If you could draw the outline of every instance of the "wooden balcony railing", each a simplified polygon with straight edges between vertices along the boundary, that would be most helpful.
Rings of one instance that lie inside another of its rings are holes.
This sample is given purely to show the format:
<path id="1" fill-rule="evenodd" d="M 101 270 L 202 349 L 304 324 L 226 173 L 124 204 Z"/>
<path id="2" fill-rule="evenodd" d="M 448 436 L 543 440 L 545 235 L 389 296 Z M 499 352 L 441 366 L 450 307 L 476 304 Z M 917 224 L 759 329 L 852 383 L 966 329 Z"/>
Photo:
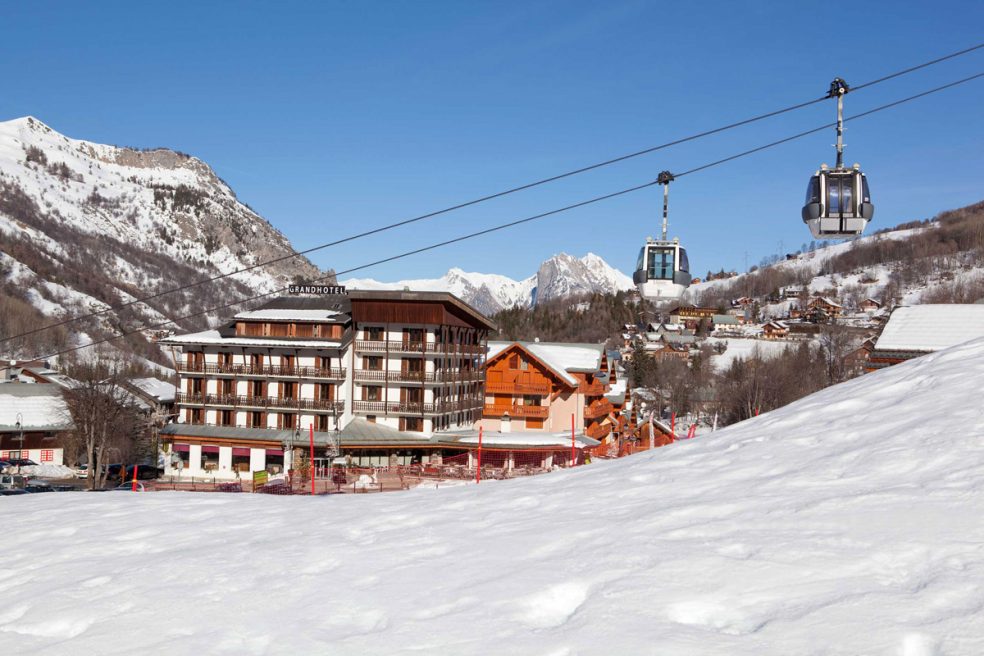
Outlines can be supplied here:
<path id="1" fill-rule="evenodd" d="M 608 436 L 611 432 L 611 425 L 607 423 L 602 424 L 600 423 L 593 423 L 588 425 L 584 433 L 589 437 L 596 440 L 601 440 Z"/>
<path id="2" fill-rule="evenodd" d="M 612 412 L 613 408 L 612 404 L 606 399 L 602 399 L 589 404 L 584 410 L 584 415 L 585 419 L 592 419 L 604 416 L 606 416 Z"/>
<path id="3" fill-rule="evenodd" d="M 550 393 L 550 385 L 545 383 L 505 382 L 486 382 L 486 391 L 493 393 L 501 393 L 519 395 L 546 395 Z"/>
<path id="4" fill-rule="evenodd" d="M 492 418 L 501 417 L 507 414 L 511 417 L 536 418 L 547 418 L 549 415 L 549 406 L 527 405 L 485 405 L 483 411 L 484 416 Z"/>
<path id="5" fill-rule="evenodd" d="M 257 366 L 238 364 L 225 365 L 215 364 L 196 364 L 178 363 L 177 370 L 182 373 L 210 375 L 232 375 L 304 378 L 344 379 L 346 374 L 346 368 L 334 368 L 304 367 L 300 366 L 290 367 L 275 365 L 267 365 Z"/>
<path id="6" fill-rule="evenodd" d="M 581 383 L 578 388 L 578 390 L 581 394 L 590 395 L 601 395 L 607 392 L 605 384 L 598 381 L 590 383 Z"/>

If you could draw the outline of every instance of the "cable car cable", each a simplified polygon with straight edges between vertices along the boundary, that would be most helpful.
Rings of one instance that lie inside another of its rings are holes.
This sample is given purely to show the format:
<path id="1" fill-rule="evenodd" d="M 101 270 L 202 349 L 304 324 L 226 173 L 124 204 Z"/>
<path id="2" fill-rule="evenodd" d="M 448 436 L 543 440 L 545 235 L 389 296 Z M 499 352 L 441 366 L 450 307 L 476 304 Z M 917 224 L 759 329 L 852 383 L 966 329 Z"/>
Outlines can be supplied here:
<path id="1" fill-rule="evenodd" d="M 48 324 L 13 336 L 0 338 L 0 344 L 22 337 L 122 309 L 252 270 L 298 257 L 428 219 L 553 182 L 719 133 L 813 105 L 828 99 L 827 95 L 695 134 L 545 178 L 414 217 L 386 225 L 258 263 L 121 303 L 98 310 Z M 853 87 L 851 91 L 857 91 L 929 66 L 984 48 L 982 43 Z"/>
<path id="2" fill-rule="evenodd" d="M 495 226 L 385 258 L 335 273 L 336 276 L 354 272 L 495 232 L 624 195 L 660 184 L 659 179 L 528 217 Z M 156 329 L 182 321 L 203 316 L 213 312 L 268 297 L 286 291 L 289 287 L 282 287 L 277 289 L 159 323 L 147 325 L 109 337 L 59 351 L 36 359 L 48 359 L 129 336 L 148 329 Z M 762 151 L 830 128 L 833 122 L 789 136 L 749 150 L 672 175 L 676 178 L 694 173 Z M 984 77 L 984 71 L 871 109 L 843 119 L 847 121 L 865 117 L 973 80 Z M 310 282 L 319 282 L 329 276 L 324 276 Z"/>

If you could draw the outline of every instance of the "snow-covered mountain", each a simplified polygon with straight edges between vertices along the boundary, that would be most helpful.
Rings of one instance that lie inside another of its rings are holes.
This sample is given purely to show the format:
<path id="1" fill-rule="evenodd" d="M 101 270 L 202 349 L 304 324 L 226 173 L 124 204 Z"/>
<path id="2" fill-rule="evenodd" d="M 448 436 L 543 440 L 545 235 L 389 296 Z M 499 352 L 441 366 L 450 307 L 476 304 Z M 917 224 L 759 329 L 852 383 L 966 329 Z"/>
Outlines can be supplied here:
<path id="1" fill-rule="evenodd" d="M 534 275 L 518 281 L 502 275 L 468 272 L 453 267 L 442 278 L 409 280 L 388 283 L 366 278 L 352 278 L 342 282 L 351 289 L 410 289 L 424 291 L 445 291 L 453 293 L 489 316 L 503 309 L 515 306 L 530 306 L 540 302 L 584 293 L 601 292 L 609 293 L 634 288 L 631 278 L 608 264 L 598 255 L 590 253 L 580 259 L 563 252 L 544 261 Z"/>
<path id="2" fill-rule="evenodd" d="M 7 303 L 0 319 L 0 335 L 17 334 L 22 328 L 67 315 L 76 315 L 293 253 L 286 237 L 238 199 L 233 191 L 202 160 L 167 149 L 139 150 L 99 144 L 68 138 L 31 116 L 0 123 L 0 280 Z M 19 358 L 38 354 L 38 349 L 104 335 L 108 331 L 176 317 L 285 284 L 296 277 L 315 278 L 321 274 L 308 260 L 298 257 L 137 306 L 127 312 L 80 325 L 78 333 L 45 334 L 27 342 L 0 344 L 0 355 Z"/>

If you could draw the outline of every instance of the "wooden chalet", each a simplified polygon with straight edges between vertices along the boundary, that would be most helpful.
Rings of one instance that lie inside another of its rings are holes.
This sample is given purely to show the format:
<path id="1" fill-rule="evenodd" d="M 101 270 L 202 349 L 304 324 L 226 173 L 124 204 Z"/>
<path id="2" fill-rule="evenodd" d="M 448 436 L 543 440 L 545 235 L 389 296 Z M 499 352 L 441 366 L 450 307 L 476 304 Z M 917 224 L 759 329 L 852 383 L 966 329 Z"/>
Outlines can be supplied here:
<path id="1" fill-rule="evenodd" d="M 880 302 L 871 298 L 867 298 L 859 304 L 859 310 L 866 312 L 872 312 L 876 311 L 882 307 Z"/>
<path id="2" fill-rule="evenodd" d="M 817 296 L 813 298 L 808 302 L 807 307 L 809 309 L 820 309 L 824 311 L 829 318 L 838 318 L 843 313 L 843 306 L 828 297 Z"/>
<path id="3" fill-rule="evenodd" d="M 763 337 L 767 339 L 781 339 L 786 337 L 790 334 L 789 325 L 782 321 L 773 320 L 763 325 Z"/>
<path id="4" fill-rule="evenodd" d="M 488 356 L 485 366 L 485 404 L 482 417 L 483 426 L 488 430 L 505 432 L 520 431 L 542 431 L 551 432 L 571 430 L 571 417 L 574 416 L 574 429 L 596 440 L 603 440 L 612 431 L 614 406 L 605 395 L 611 393 L 609 367 L 604 345 L 536 342 L 490 342 Z"/>

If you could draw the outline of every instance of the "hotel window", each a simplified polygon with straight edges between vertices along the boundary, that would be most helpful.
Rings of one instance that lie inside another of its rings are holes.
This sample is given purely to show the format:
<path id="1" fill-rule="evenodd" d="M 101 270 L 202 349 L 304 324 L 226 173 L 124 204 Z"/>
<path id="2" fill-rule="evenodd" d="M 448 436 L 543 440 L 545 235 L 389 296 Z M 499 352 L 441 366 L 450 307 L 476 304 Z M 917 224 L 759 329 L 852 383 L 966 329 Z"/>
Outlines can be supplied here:
<path id="1" fill-rule="evenodd" d="M 374 415 L 368 415 L 367 414 L 366 419 L 368 423 L 376 423 L 376 416 Z"/>
<path id="2" fill-rule="evenodd" d="M 316 418 L 316 430 L 321 432 L 325 432 L 330 430 L 329 425 L 329 415 L 318 415 Z"/>
<path id="3" fill-rule="evenodd" d="M 54 461 L 54 450 L 41 450 L 40 455 L 40 460 L 42 463 L 46 462 L 50 462 Z"/>
<path id="4" fill-rule="evenodd" d="M 262 412 L 249 412 L 247 419 L 249 426 L 255 428 L 264 428 L 267 426 L 266 413 Z"/>
<path id="5" fill-rule="evenodd" d="M 316 398 L 325 401 L 333 401 L 335 396 L 334 384 L 318 384 L 315 386 L 316 390 Z"/>
<path id="6" fill-rule="evenodd" d="M 383 358 L 379 356 L 367 356 L 363 358 L 363 365 L 366 370 L 375 371 L 381 371 L 383 368 Z"/>
<path id="7" fill-rule="evenodd" d="M 366 327 L 365 329 L 366 339 L 369 341 L 383 341 L 384 329 L 381 327 L 374 327 Z"/>
<path id="8" fill-rule="evenodd" d="M 294 429 L 297 425 L 297 415 L 293 414 L 279 414 L 281 428 L 286 429 Z"/>
<path id="9" fill-rule="evenodd" d="M 368 401 L 378 401 L 382 400 L 382 388 L 379 386 L 363 386 L 363 400 Z"/>
<path id="10" fill-rule="evenodd" d="M 204 410 L 201 408 L 192 408 L 188 409 L 186 417 L 188 423 L 195 424 L 204 424 Z"/>
<path id="11" fill-rule="evenodd" d="M 285 381 L 280 383 L 280 387 L 281 391 L 280 398 L 285 399 L 296 399 L 298 387 L 297 383 L 292 381 Z"/>
<path id="12" fill-rule="evenodd" d="M 326 356 L 319 356 L 317 359 L 317 365 L 320 369 L 327 370 L 331 368 L 331 358 Z"/>
<path id="13" fill-rule="evenodd" d="M 218 412 L 218 424 L 222 426 L 230 426 L 234 425 L 233 412 L 230 410 L 222 410 Z"/>
<path id="14" fill-rule="evenodd" d="M 401 418 L 401 422 L 403 425 L 402 430 L 410 432 L 421 432 L 423 429 L 423 419 L 419 417 L 407 417 Z"/>

